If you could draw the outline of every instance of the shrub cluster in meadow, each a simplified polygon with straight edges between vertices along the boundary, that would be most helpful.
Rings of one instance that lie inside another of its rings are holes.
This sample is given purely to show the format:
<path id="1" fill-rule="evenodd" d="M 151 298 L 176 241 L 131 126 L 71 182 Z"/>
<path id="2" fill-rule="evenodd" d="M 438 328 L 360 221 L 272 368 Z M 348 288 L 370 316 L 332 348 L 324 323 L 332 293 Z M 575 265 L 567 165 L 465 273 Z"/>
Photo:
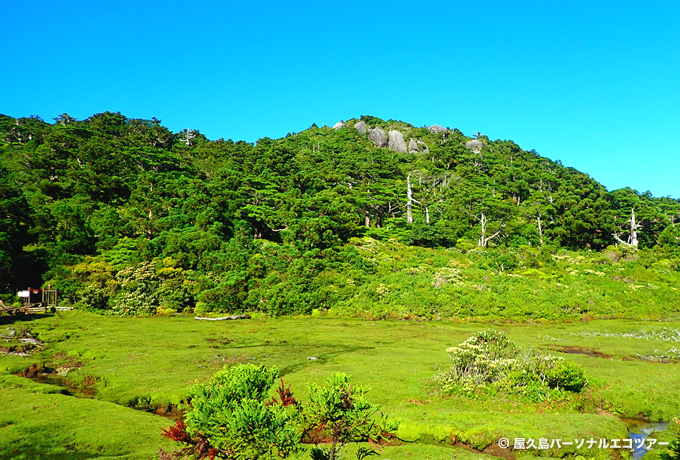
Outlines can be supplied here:
<path id="1" fill-rule="evenodd" d="M 189 409 L 185 418 L 163 432 L 164 436 L 182 444 L 182 449 L 169 454 L 161 451 L 162 458 L 220 458 L 237 460 L 287 458 L 304 450 L 303 443 L 315 443 L 310 452 L 312 460 L 340 460 L 346 444 L 352 442 L 369 442 L 376 446 L 393 437 L 399 424 L 379 413 L 380 406 L 369 402 L 365 397 L 369 387 L 353 386 L 346 374 L 339 373 L 327 378 L 325 386 L 309 385 L 310 399 L 305 405 L 299 402 L 282 380 L 274 397 L 268 398 L 278 376 L 278 369 L 250 364 L 241 364 L 219 371 L 209 382 L 195 384 L 190 391 Z M 375 453 L 372 449 L 360 448 L 356 455 L 359 460 Z"/>
<path id="2" fill-rule="evenodd" d="M 547 399 L 553 394 L 560 392 L 580 392 L 587 383 L 584 371 L 578 364 L 550 355 L 542 355 L 530 350 L 523 350 L 509 340 L 504 332 L 492 329 L 479 332 L 458 345 L 447 349 L 452 362 L 451 367 L 441 371 L 435 378 L 436 383 L 443 394 L 459 393 L 471 394 L 478 390 L 504 391 L 521 395 L 535 401 Z"/>

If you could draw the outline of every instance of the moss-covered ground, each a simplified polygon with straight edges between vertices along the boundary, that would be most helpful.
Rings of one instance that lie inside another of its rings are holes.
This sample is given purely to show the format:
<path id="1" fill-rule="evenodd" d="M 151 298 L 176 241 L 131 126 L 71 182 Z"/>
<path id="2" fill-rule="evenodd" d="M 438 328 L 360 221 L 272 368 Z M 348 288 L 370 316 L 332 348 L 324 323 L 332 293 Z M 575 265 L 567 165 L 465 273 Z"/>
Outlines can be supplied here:
<path id="1" fill-rule="evenodd" d="M 371 386 L 370 399 L 382 405 L 384 412 L 402 422 L 398 434 L 406 443 L 387 447 L 379 459 L 443 459 L 479 456 L 469 449 L 500 455 L 494 444 L 500 437 L 569 440 L 627 438 L 626 425 L 619 417 L 669 421 L 680 414 L 680 367 L 672 352 L 680 347 L 675 338 L 680 322 L 605 320 L 534 324 L 497 324 L 518 345 L 574 360 L 584 366 L 590 382 L 581 395 L 564 399 L 534 403 L 507 394 L 443 397 L 432 387 L 432 378 L 449 360 L 445 350 L 490 325 L 441 321 L 368 321 L 318 316 L 299 318 L 258 318 L 234 321 L 198 321 L 190 317 L 121 318 L 76 312 L 26 317 L 0 317 L 0 340 L 10 343 L 26 330 L 44 343 L 26 356 L 0 355 L 0 458 L 153 458 L 159 448 L 172 449 L 172 445 L 160 436 L 160 428 L 172 425 L 172 421 L 147 410 L 161 411 L 180 405 L 193 381 L 205 379 L 226 364 L 240 362 L 262 363 L 277 367 L 298 398 L 306 399 L 308 383 L 319 383 L 338 370 L 350 374 L 354 383 Z M 567 448 L 505 452 L 514 455 L 609 457 L 627 456 L 623 451 Z M 71 389 L 66 395 L 63 387 L 41 383 L 16 375 L 33 365 L 61 372 Z M 81 394 L 75 388 L 88 390 Z"/>

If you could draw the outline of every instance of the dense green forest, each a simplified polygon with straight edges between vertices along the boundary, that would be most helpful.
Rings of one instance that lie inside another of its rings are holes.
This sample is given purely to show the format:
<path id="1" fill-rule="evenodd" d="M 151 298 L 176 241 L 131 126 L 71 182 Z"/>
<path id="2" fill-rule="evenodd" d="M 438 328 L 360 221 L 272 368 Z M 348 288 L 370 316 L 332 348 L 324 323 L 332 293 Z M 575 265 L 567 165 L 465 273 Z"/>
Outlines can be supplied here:
<path id="1" fill-rule="evenodd" d="M 195 129 L 172 133 L 157 120 L 130 119 L 118 113 L 105 112 L 80 121 L 62 113 L 51 125 L 38 117 L 18 118 L 0 115 L 0 291 L 5 301 L 14 302 L 14 289 L 51 284 L 60 288 L 62 305 L 123 315 L 140 315 L 170 312 L 261 312 L 274 315 L 331 311 L 379 317 L 476 317 L 492 315 L 511 318 L 652 315 L 677 311 L 680 298 L 673 287 L 680 278 L 680 230 L 674 221 L 680 214 L 680 201 L 626 189 L 609 191 L 588 175 L 521 148 L 510 140 L 492 140 L 481 134 L 469 138 L 458 130 L 438 126 L 418 127 L 399 121 L 364 116 L 329 127 L 316 127 L 278 139 L 261 138 L 256 144 L 222 139 L 211 141 Z"/>

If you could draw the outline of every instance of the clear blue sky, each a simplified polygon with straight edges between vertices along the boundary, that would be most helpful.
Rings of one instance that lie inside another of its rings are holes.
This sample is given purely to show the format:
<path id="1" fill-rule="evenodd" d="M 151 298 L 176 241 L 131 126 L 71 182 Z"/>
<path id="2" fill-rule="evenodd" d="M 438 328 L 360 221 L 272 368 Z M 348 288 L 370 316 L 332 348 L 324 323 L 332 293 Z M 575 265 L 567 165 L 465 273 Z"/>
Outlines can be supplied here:
<path id="1" fill-rule="evenodd" d="M 119 111 L 130 118 L 159 118 L 173 131 L 195 127 L 209 137 L 253 141 L 265 136 L 274 138 L 306 129 L 313 123 L 331 125 L 340 120 L 367 114 L 402 120 L 418 126 L 436 124 L 457 128 L 469 135 L 478 131 L 494 139 L 512 139 L 525 149 L 535 149 L 542 155 L 588 173 L 611 190 L 627 186 L 659 196 L 680 197 L 680 1 L 558 1 L 339 2 L 260 2 L 204 1 L 184 2 L 4 1 L 0 12 L 2 19 L 0 112 L 17 117 L 35 114 L 49 121 L 65 111 L 79 120 L 102 111 Z"/>

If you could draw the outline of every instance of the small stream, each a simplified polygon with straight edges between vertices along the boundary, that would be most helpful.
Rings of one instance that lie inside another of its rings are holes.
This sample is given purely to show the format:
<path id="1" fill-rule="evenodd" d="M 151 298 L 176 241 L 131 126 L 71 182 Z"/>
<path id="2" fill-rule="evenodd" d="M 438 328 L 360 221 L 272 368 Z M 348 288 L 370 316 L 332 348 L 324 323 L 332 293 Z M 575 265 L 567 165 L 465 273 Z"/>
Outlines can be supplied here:
<path id="1" fill-rule="evenodd" d="M 634 460 L 639 460 L 648 452 L 645 441 L 652 433 L 666 431 L 669 426 L 669 422 L 650 422 L 639 419 L 630 419 L 622 418 L 621 420 L 627 425 L 630 439 L 632 439 L 634 448 L 632 455 Z"/>
<path id="2" fill-rule="evenodd" d="M 28 378 L 33 381 L 39 383 L 54 386 L 60 388 L 60 393 L 68 396 L 72 396 L 80 398 L 94 398 L 96 391 L 94 388 L 86 386 L 84 387 L 76 387 L 69 385 L 69 381 L 65 375 L 61 375 L 55 372 L 47 372 L 43 373 L 38 373 L 32 376 L 17 374 L 23 377 Z"/>
<path id="3" fill-rule="evenodd" d="M 32 367 L 22 373 L 14 374 L 26 378 L 38 383 L 54 386 L 58 388 L 60 394 L 73 397 L 94 399 L 96 394 L 95 380 L 86 380 L 85 385 L 78 387 L 72 386 L 65 373 L 58 373 L 56 369 L 47 368 L 37 369 Z M 150 413 L 161 416 L 167 419 L 175 421 L 184 419 L 184 412 L 179 410 L 173 406 L 166 407 L 162 406 L 158 407 L 147 406 L 122 406 L 131 409 Z"/>

